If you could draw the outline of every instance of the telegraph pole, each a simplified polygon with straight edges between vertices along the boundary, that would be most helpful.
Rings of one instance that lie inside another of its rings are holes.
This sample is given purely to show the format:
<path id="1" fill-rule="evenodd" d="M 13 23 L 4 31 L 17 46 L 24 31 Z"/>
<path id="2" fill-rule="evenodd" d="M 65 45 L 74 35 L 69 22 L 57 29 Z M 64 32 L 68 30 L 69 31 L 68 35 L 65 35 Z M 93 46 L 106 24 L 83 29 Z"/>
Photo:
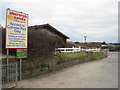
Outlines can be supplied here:
<path id="1" fill-rule="evenodd" d="M 87 36 L 84 36 L 85 44 L 83 45 L 87 46 L 86 41 Z M 85 46 L 85 48 L 86 48 L 86 47 Z"/>
<path id="2" fill-rule="evenodd" d="M 86 42 L 87 36 L 84 36 L 85 44 Z"/>

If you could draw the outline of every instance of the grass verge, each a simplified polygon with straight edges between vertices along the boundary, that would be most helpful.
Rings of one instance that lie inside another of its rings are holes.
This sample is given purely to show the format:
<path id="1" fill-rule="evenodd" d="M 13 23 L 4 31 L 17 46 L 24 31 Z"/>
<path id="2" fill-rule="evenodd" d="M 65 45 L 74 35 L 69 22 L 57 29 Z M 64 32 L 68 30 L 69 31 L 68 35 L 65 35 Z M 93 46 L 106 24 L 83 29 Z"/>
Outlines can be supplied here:
<path id="1" fill-rule="evenodd" d="M 83 57 L 89 55 L 85 52 L 80 52 L 76 53 L 60 53 L 56 55 L 60 58 L 60 59 L 62 62 L 69 61 L 67 60 L 79 59 Z"/>
<path id="2" fill-rule="evenodd" d="M 93 60 L 99 60 L 104 58 L 107 57 L 103 52 L 93 52 Z"/>
<path id="3" fill-rule="evenodd" d="M 90 61 L 95 60 L 97 60 L 107 57 L 103 52 L 92 52 L 94 53 L 90 52 L 91 53 L 83 52 L 79 52 L 77 53 L 60 53 L 55 56 L 48 57 L 44 58 L 40 57 L 42 58 L 39 58 L 31 60 L 24 59 L 22 64 L 23 78 L 27 78 L 41 74 L 53 71 L 59 70 L 63 68 L 71 66 L 77 64 Z M 10 59 L 10 62 L 15 62 L 15 59 Z M 5 57 L 4 59 L 4 63 L 6 61 Z"/>

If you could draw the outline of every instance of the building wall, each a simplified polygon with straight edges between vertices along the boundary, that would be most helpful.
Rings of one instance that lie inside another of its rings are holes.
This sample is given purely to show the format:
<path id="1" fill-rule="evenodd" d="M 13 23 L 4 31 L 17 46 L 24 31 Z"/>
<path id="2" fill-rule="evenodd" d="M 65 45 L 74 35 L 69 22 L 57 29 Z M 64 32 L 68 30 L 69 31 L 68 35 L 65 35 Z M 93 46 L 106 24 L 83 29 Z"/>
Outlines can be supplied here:
<path id="1" fill-rule="evenodd" d="M 66 44 L 66 39 L 68 38 L 66 38 L 62 35 L 57 32 L 56 32 L 50 28 L 49 27 L 45 27 L 46 31 L 47 29 L 48 31 L 51 35 L 55 35 L 59 36 Z"/>
<path id="2" fill-rule="evenodd" d="M 38 27 L 40 28 L 34 27 L 30 27 L 29 30 L 38 30 L 43 31 L 50 34 L 51 35 L 56 35 L 60 37 L 63 41 L 65 44 L 66 42 L 66 40 L 67 38 L 57 32 L 52 29 L 48 27 Z"/>

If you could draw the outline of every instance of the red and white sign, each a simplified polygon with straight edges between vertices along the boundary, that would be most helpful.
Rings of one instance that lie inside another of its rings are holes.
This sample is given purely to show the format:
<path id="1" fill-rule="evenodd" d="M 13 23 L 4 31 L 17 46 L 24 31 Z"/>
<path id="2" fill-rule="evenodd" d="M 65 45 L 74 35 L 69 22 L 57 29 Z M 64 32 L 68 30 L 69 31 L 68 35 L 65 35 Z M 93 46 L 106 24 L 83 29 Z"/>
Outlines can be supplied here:
<path id="1" fill-rule="evenodd" d="M 28 14 L 12 10 L 8 9 L 6 11 L 6 49 L 23 49 L 27 48 L 28 30 Z"/>

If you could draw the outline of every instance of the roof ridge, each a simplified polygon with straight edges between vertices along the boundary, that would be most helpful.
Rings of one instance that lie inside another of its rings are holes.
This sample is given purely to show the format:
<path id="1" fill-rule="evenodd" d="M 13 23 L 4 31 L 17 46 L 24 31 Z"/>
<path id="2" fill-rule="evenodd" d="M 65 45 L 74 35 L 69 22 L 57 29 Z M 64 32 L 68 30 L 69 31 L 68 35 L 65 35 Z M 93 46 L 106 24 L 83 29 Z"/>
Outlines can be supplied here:
<path id="1" fill-rule="evenodd" d="M 48 26 L 53 29 L 57 32 L 69 39 L 69 37 L 64 34 L 57 29 L 53 27 L 53 26 L 48 23 L 47 24 L 43 24 L 39 25 L 29 26 L 29 29 L 31 27 L 35 27 L 44 26 Z"/>

